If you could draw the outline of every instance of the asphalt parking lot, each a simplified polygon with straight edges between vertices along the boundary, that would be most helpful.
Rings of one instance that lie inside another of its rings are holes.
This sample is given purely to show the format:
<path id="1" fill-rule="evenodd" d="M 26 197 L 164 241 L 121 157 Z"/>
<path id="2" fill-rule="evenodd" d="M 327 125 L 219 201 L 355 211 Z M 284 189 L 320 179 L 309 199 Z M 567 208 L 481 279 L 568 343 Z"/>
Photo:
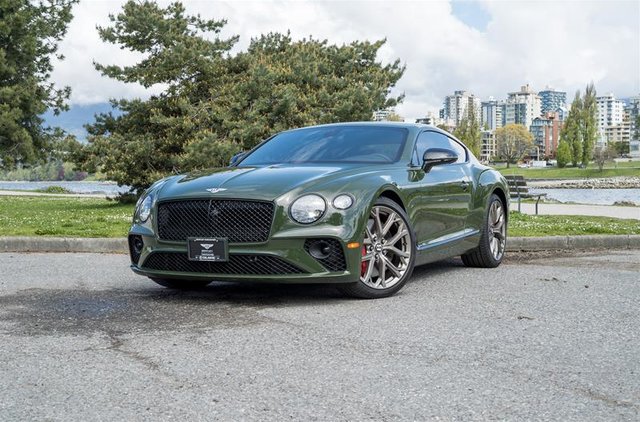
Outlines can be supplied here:
<path id="1" fill-rule="evenodd" d="M 172 292 L 130 272 L 126 255 L 0 253 L 0 421 L 25 420 L 417 420 L 638 420 L 640 403 L 640 251 L 614 251 L 570 255 L 554 253 L 514 256 L 496 270 L 467 269 L 456 259 L 418 268 L 411 282 L 396 297 L 372 301 L 344 299 L 330 286 L 305 286 L 216 284 L 198 292 Z"/>

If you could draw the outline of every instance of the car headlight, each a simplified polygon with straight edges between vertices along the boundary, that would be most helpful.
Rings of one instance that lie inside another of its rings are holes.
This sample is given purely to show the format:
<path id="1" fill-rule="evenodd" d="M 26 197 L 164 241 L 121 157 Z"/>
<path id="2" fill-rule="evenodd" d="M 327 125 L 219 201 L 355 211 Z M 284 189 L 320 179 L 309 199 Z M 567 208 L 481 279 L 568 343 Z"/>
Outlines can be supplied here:
<path id="1" fill-rule="evenodd" d="M 153 195 L 147 195 L 138 206 L 137 215 L 141 222 L 146 222 L 151 214 L 151 210 L 153 203 Z"/>
<path id="2" fill-rule="evenodd" d="M 317 221 L 324 213 L 326 209 L 326 205 L 325 201 L 320 195 L 310 194 L 301 197 L 294 201 L 290 208 L 290 214 L 294 221 L 304 224 L 308 224 Z"/>
<path id="3" fill-rule="evenodd" d="M 350 195 L 346 194 L 341 194 L 337 196 L 336 196 L 333 201 L 333 205 L 336 209 L 343 210 L 347 209 L 353 205 L 354 201 L 352 197 Z"/>

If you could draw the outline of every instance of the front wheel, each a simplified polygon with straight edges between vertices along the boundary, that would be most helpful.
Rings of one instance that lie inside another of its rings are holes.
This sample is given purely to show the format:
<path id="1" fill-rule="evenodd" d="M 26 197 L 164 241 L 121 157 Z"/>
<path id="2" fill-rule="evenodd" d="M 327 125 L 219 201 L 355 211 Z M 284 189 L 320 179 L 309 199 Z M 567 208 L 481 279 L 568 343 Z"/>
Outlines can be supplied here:
<path id="1" fill-rule="evenodd" d="M 169 279 L 154 277 L 149 277 L 151 280 L 160 285 L 167 288 L 179 290 L 195 290 L 203 288 L 210 284 L 212 282 L 209 280 L 185 280 Z"/>
<path id="2" fill-rule="evenodd" d="M 466 253 L 461 256 L 464 265 L 470 267 L 493 268 L 497 267 L 503 259 L 505 250 L 507 233 L 507 222 L 506 209 L 501 199 L 493 193 L 490 198 L 484 224 L 481 233 L 480 243 L 476 248 Z"/>
<path id="3" fill-rule="evenodd" d="M 340 287 L 343 292 L 351 296 L 362 298 L 379 298 L 391 296 L 401 289 L 411 275 L 414 265 L 416 251 L 414 237 L 405 212 L 398 204 L 389 199 L 381 197 L 375 203 L 370 212 L 364 231 L 364 239 L 361 248 L 362 254 L 360 272 L 360 278 L 358 282 Z"/>

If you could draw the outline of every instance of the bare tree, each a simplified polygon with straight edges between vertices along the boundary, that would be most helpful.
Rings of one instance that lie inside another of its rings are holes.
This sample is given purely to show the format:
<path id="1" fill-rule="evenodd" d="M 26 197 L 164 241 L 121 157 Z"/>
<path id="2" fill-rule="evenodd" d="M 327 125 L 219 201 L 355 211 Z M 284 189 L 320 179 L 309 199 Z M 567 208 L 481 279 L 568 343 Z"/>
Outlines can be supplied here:
<path id="1" fill-rule="evenodd" d="M 610 160 L 614 158 L 617 154 L 615 148 L 611 145 L 597 145 L 594 150 L 593 155 L 594 160 L 596 163 L 600 171 L 602 171 L 605 163 Z"/>

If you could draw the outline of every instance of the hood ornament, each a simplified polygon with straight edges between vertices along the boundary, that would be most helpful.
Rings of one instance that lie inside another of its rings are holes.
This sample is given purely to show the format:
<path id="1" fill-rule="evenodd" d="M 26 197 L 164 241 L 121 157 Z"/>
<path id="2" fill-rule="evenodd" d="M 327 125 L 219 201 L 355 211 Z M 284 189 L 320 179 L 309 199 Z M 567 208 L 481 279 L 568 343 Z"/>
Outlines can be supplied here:
<path id="1" fill-rule="evenodd" d="M 224 191 L 228 190 L 225 188 L 210 188 L 205 190 L 208 191 L 213 194 Z"/>

